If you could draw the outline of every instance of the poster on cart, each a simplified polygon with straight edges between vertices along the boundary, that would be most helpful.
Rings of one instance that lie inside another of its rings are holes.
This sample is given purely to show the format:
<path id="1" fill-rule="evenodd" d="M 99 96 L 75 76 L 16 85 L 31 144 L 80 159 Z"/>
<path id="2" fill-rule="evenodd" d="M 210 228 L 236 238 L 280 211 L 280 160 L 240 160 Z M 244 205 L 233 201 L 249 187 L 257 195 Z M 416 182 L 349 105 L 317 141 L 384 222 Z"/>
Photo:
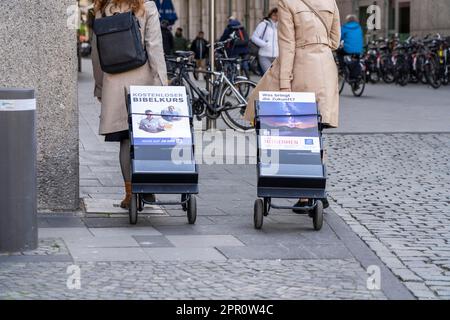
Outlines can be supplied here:
<path id="1" fill-rule="evenodd" d="M 192 145 L 192 136 L 190 122 L 190 114 L 186 91 L 184 87 L 172 87 L 166 86 L 162 87 L 154 86 L 130 86 L 131 109 L 134 145 L 163 146 L 171 146 Z"/>
<path id="2" fill-rule="evenodd" d="M 316 153 L 320 153 L 321 148 L 318 125 L 318 112 L 315 93 L 302 93 L 290 92 L 286 93 L 280 92 L 261 92 L 260 97 L 258 113 L 260 124 L 260 145 L 262 150 L 279 150 L 298 151 Z"/>

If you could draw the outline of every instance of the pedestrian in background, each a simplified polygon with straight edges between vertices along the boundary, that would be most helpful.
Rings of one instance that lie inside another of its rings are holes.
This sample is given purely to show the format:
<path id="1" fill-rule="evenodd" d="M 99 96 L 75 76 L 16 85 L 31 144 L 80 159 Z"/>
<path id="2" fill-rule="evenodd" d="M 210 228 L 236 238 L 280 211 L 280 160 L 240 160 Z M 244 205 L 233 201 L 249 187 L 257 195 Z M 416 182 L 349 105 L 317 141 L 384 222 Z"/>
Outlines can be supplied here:
<path id="1" fill-rule="evenodd" d="M 133 85 L 152 86 L 160 86 L 167 85 L 167 72 L 162 43 L 162 38 L 158 11 L 156 5 L 153 1 L 145 2 L 145 0 L 95 0 L 95 19 L 101 19 L 102 15 L 111 16 L 118 13 L 133 11 L 141 26 L 142 37 L 148 56 L 148 62 L 137 69 L 115 74 L 110 74 L 102 71 L 95 36 L 93 38 L 93 45 L 92 60 L 94 72 L 95 84 L 94 94 L 101 103 L 100 127 L 99 133 L 104 136 L 107 142 L 120 142 L 120 163 L 125 185 L 126 197 L 121 203 L 121 208 L 128 209 L 131 201 L 132 192 L 131 177 L 130 140 L 127 108 L 125 103 L 124 88 L 128 88 Z M 153 200 L 154 195 L 149 195 L 149 200 Z"/>
<path id="2" fill-rule="evenodd" d="M 259 63 L 264 74 L 271 66 L 274 61 L 279 55 L 278 40 L 278 10 L 279 9 L 275 8 L 270 11 L 268 15 L 257 27 L 251 38 L 252 42 L 258 46 L 259 48 L 258 54 L 259 58 Z"/>
<path id="3" fill-rule="evenodd" d="M 189 42 L 183 35 L 183 29 L 181 28 L 177 28 L 174 39 L 174 46 L 173 50 L 174 52 L 181 51 L 187 51 L 189 48 Z"/>
<path id="4" fill-rule="evenodd" d="M 174 50 L 174 38 L 172 32 L 169 27 L 169 22 L 165 20 L 164 19 L 161 23 L 161 30 L 163 45 L 164 52 L 166 56 L 169 56 L 173 54 Z"/>
<path id="5" fill-rule="evenodd" d="M 243 59 L 247 59 L 249 55 L 249 42 L 250 40 L 247 32 L 244 26 L 234 16 L 230 16 L 228 24 L 223 33 L 219 41 L 224 41 L 234 38 L 234 40 L 229 44 L 227 48 L 227 53 L 230 58 L 239 57 Z M 243 66 L 244 70 L 248 73 L 249 69 L 248 61 L 244 61 Z"/>
<path id="6" fill-rule="evenodd" d="M 337 55 L 339 63 L 340 68 L 344 68 L 345 61 L 344 57 L 353 55 L 362 56 L 364 49 L 364 39 L 363 30 L 360 24 L 356 15 L 352 14 L 346 17 L 346 23 L 343 25 L 341 33 L 341 43 L 343 43 L 343 46 L 337 50 Z M 362 72 L 361 67 L 359 61 L 354 62 L 356 63 L 349 64 L 350 76 L 352 79 L 356 79 Z"/>
<path id="7" fill-rule="evenodd" d="M 206 70 L 206 60 L 208 56 L 209 52 L 208 47 L 208 42 L 204 37 L 204 32 L 200 31 L 197 36 L 194 40 L 191 45 L 191 51 L 193 51 L 195 55 L 194 57 L 196 61 L 196 63 L 197 69 L 202 70 Z M 194 75 L 195 79 L 198 80 L 198 73 L 195 72 Z"/>

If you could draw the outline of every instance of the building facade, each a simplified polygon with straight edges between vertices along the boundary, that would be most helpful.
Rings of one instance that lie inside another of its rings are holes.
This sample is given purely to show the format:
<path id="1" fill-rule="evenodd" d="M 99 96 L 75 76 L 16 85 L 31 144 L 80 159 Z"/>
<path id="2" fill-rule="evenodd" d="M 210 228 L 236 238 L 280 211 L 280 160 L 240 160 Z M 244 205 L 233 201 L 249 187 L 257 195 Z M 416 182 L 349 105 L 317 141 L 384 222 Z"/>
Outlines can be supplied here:
<path id="1" fill-rule="evenodd" d="M 341 13 L 342 18 L 351 13 L 356 14 L 360 19 L 365 27 L 367 35 L 384 36 L 397 33 L 405 37 L 411 35 L 422 36 L 439 33 L 446 36 L 450 36 L 450 0 L 380 0 L 376 1 L 372 0 L 337 0 Z M 367 19 L 369 15 L 367 12 L 370 6 L 375 4 L 380 8 L 381 26 L 381 30 L 375 31 L 371 31 L 367 30 Z"/>
<path id="2" fill-rule="evenodd" d="M 336 0 L 340 9 L 342 21 L 350 13 L 356 14 L 362 22 L 366 30 L 366 36 L 371 37 L 386 36 L 390 34 L 398 33 L 405 37 L 412 35 L 423 36 L 427 34 L 439 33 L 443 35 L 450 35 L 450 0 Z M 226 25 L 228 17 L 233 15 L 243 23 L 247 28 L 251 32 L 272 7 L 277 7 L 278 0 L 216 0 L 216 9 L 215 38 L 219 37 Z M 189 38 L 193 40 L 200 29 L 209 35 L 209 6 L 210 0 L 173 0 L 179 19 L 175 26 L 182 27 Z M 374 31 L 367 30 L 368 7 L 375 4 L 380 9 L 381 29 Z"/>
<path id="3" fill-rule="evenodd" d="M 277 6 L 278 0 L 215 0 L 215 21 L 215 39 L 219 38 L 227 24 L 228 17 L 234 16 L 246 26 L 247 30 L 252 31 L 268 12 L 272 8 Z M 179 18 L 175 26 L 183 28 L 187 36 L 191 39 L 195 38 L 199 31 L 204 31 L 209 39 L 210 7 L 210 0 L 173 0 L 174 5 Z"/>

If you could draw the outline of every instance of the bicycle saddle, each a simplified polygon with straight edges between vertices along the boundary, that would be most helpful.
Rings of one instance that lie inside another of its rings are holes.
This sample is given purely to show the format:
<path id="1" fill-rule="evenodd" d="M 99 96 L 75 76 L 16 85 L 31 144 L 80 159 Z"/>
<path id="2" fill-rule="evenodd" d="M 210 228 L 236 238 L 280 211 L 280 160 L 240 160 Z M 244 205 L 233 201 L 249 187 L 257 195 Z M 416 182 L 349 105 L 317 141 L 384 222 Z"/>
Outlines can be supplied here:
<path id="1" fill-rule="evenodd" d="M 176 56 L 186 58 L 190 57 L 195 54 L 193 53 L 195 52 L 190 51 L 177 51 L 175 52 Z"/>

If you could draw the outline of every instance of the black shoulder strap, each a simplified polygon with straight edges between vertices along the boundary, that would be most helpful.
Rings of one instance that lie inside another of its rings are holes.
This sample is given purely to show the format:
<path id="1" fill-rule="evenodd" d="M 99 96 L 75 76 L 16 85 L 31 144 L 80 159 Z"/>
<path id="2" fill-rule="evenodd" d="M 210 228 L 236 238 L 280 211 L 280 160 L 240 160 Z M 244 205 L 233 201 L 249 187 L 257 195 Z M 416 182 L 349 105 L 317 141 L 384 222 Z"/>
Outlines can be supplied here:
<path id="1" fill-rule="evenodd" d="M 268 28 L 270 22 L 266 21 L 265 22 L 266 25 L 261 39 L 264 40 L 266 32 L 267 32 L 267 28 Z"/>

